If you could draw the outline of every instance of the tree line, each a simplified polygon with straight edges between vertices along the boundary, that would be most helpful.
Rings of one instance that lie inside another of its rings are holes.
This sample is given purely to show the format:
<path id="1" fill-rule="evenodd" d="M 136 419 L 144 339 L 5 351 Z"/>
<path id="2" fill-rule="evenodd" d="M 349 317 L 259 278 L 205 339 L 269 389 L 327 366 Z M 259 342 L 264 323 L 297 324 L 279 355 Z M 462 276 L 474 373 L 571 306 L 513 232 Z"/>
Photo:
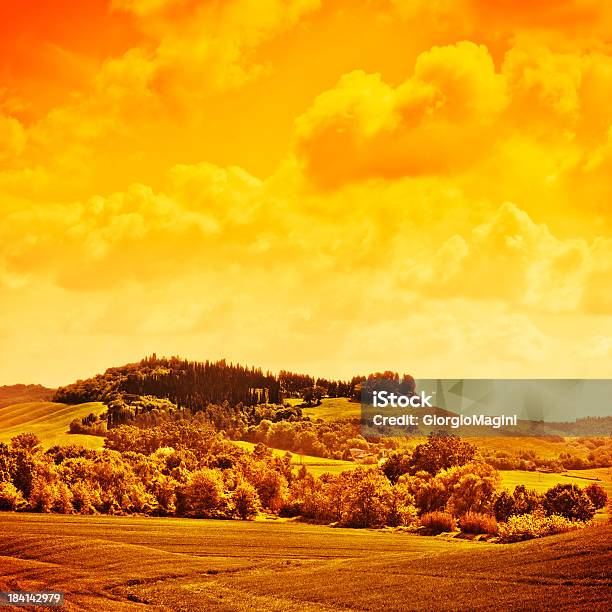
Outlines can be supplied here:
<path id="1" fill-rule="evenodd" d="M 292 467 L 290 455 L 275 456 L 270 449 L 259 443 L 251 453 L 240 449 L 207 424 L 183 420 L 144 429 L 123 425 L 109 431 L 104 450 L 89 450 L 76 445 L 56 446 L 45 452 L 34 434 L 19 434 L 8 444 L 0 443 L 0 510 L 92 514 L 142 514 L 210 518 L 251 518 L 262 512 L 357 528 L 391 526 L 432 533 L 455 530 L 458 524 L 465 533 L 498 533 L 507 542 L 583 527 L 608 500 L 605 491 L 594 482 L 583 489 L 572 484 L 559 484 L 542 494 L 517 486 L 513 492 L 500 490 L 500 477 L 495 468 L 479 460 L 472 445 L 451 436 L 431 436 L 412 451 L 398 451 L 380 465 L 364 466 L 337 474 L 312 475 L 305 467 Z"/>
<path id="2" fill-rule="evenodd" d="M 284 370 L 277 375 L 258 368 L 228 363 L 224 360 L 199 362 L 176 358 L 159 358 L 154 354 L 136 363 L 107 369 L 105 373 L 60 388 L 55 392 L 54 401 L 73 404 L 97 401 L 109 402 L 120 399 L 129 404 L 138 397 L 149 396 L 168 399 L 180 409 L 189 409 L 192 413 L 204 409 L 211 404 L 222 404 L 226 402 L 231 406 L 254 406 L 262 404 L 282 404 L 287 397 L 297 397 L 310 388 L 323 389 L 325 395 L 332 397 L 350 397 L 360 378 L 356 377 L 350 382 L 317 378 Z"/>

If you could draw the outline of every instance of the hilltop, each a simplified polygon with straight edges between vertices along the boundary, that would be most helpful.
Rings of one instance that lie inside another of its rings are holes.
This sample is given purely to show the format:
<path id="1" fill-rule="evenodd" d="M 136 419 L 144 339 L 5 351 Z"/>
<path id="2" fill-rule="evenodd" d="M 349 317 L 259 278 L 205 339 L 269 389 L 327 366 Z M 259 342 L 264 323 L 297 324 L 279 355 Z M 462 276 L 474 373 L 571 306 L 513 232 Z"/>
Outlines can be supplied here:
<path id="1" fill-rule="evenodd" d="M 0 408 L 14 404 L 27 402 L 48 401 L 52 399 L 56 391 L 55 389 L 42 386 L 38 384 L 16 384 L 0 386 Z"/>

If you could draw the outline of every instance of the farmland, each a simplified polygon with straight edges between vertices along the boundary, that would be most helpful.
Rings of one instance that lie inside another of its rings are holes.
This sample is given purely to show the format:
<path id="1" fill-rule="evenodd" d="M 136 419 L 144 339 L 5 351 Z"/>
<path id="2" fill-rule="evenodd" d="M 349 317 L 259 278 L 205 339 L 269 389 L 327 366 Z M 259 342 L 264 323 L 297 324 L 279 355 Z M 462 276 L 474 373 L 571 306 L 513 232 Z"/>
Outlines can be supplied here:
<path id="1" fill-rule="evenodd" d="M 605 609 L 609 604 L 611 561 L 608 548 L 612 530 L 606 525 L 525 543 L 503 545 L 378 531 L 338 529 L 276 521 L 240 522 L 132 517 L 36 515 L 6 513 L 0 524 L 0 563 L 3 568 L 0 588 L 54 589 L 66 591 L 66 609 L 126 610 L 139 608 L 146 602 L 154 610 L 380 610 L 457 609 L 549 609 L 553 607 L 579 609 Z"/>
<path id="2" fill-rule="evenodd" d="M 93 413 L 98 414 L 104 410 L 104 404 L 97 402 L 88 403 L 75 406 L 51 402 L 30 402 L 7 406 L 0 409 L 0 442 L 6 442 L 18 434 L 27 432 L 36 434 L 46 448 L 56 444 L 79 444 L 89 448 L 102 448 L 104 440 L 102 437 L 77 434 L 69 434 L 69 424 L 75 418 L 80 418 Z"/>

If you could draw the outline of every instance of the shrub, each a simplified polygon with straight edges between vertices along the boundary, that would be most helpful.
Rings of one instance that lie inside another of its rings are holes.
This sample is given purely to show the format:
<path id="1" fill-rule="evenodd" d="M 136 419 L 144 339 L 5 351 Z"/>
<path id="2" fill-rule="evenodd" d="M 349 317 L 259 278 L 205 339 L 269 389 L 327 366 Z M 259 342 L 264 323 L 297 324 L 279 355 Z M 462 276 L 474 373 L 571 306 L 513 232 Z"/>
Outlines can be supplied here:
<path id="1" fill-rule="evenodd" d="M 494 516 L 475 512 L 468 512 L 459 519 L 461 529 L 464 533 L 477 534 L 498 534 L 498 525 Z"/>
<path id="2" fill-rule="evenodd" d="M 576 485 L 572 484 L 557 484 L 545 493 L 544 505 L 548 515 L 557 514 L 563 516 L 569 519 L 574 519 L 584 521 L 590 520 L 595 514 L 595 509 L 588 496 L 585 492 Z"/>
<path id="3" fill-rule="evenodd" d="M 493 509 L 496 519 L 500 521 L 505 521 L 514 514 L 514 497 L 507 491 L 503 489 L 497 496 L 493 505 Z"/>
<path id="4" fill-rule="evenodd" d="M 392 484 L 396 484 L 401 476 L 409 472 L 411 467 L 412 453 L 409 451 L 394 451 L 387 457 L 382 466 L 382 471 Z"/>
<path id="5" fill-rule="evenodd" d="M 207 468 L 203 468 L 190 474 L 188 481 L 183 490 L 186 505 L 187 513 L 195 517 L 210 518 L 222 516 L 225 504 L 223 480 L 219 471 Z"/>
<path id="6" fill-rule="evenodd" d="M 513 494 L 514 506 L 512 513 L 518 515 L 532 513 L 542 509 L 544 499 L 542 495 L 535 490 L 531 489 L 527 489 L 525 485 L 519 485 L 515 487 Z"/>
<path id="7" fill-rule="evenodd" d="M 535 490 L 528 489 L 523 485 L 517 485 L 511 495 L 508 491 L 503 491 L 498 494 L 493 505 L 493 511 L 498 521 L 506 521 L 511 515 L 519 515 L 532 513 L 543 509 L 543 496 Z"/>
<path id="8" fill-rule="evenodd" d="M 457 435 L 430 434 L 426 443 L 418 445 L 414 450 L 412 458 L 412 474 L 422 470 L 426 471 L 433 475 L 437 474 L 440 470 L 463 465 L 471 461 L 474 457 L 476 453 L 476 448 L 472 445 L 461 440 Z"/>
<path id="9" fill-rule="evenodd" d="M 10 482 L 0 482 L 0 510 L 13 511 L 21 509 L 27 504 L 21 492 Z"/>
<path id="10" fill-rule="evenodd" d="M 456 530 L 456 522 L 452 515 L 445 512 L 436 511 L 427 513 L 421 516 L 420 524 L 425 527 L 436 533 L 448 532 Z"/>
<path id="11" fill-rule="evenodd" d="M 386 523 L 391 526 L 412 526 L 416 524 L 418 520 L 418 515 L 414 498 L 410 492 L 408 485 L 404 483 L 398 483 L 393 488 L 393 495 L 390 512 L 387 517 Z"/>
<path id="12" fill-rule="evenodd" d="M 258 494 L 255 488 L 250 483 L 242 481 L 232 493 L 232 500 L 235 512 L 238 517 L 244 520 L 251 518 L 257 514 L 261 506 Z"/>
<path id="13" fill-rule="evenodd" d="M 572 520 L 560 515 L 551 515 L 547 516 L 540 512 L 535 513 L 511 516 L 506 523 L 502 523 L 499 527 L 500 542 L 508 543 L 531 539 L 571 531 L 585 527 L 588 523 L 581 521 Z"/>
<path id="14" fill-rule="evenodd" d="M 389 481 L 380 471 L 364 468 L 357 468 L 356 470 L 340 474 L 336 481 L 336 486 L 329 492 L 332 499 L 336 498 L 339 505 L 341 525 L 359 528 L 379 527 L 387 524 L 388 517 L 393 514 L 394 496 L 393 488 Z M 401 505 L 402 500 L 400 495 L 399 501 Z"/>
<path id="15" fill-rule="evenodd" d="M 607 493 L 600 484 L 593 483 L 584 488 L 584 491 L 590 500 L 595 509 L 600 509 L 605 507 L 607 500 Z"/>

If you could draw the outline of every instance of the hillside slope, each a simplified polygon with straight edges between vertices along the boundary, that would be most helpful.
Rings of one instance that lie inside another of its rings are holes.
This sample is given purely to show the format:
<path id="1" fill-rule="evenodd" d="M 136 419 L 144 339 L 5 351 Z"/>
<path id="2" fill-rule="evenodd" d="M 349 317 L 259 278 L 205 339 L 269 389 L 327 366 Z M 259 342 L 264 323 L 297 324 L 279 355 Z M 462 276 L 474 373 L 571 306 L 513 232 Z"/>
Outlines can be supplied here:
<path id="1" fill-rule="evenodd" d="M 102 448 L 104 439 L 102 437 L 68 433 L 70 422 L 76 418 L 81 418 L 92 413 L 98 414 L 105 409 L 103 403 L 95 402 L 73 406 L 51 402 L 29 402 L 8 406 L 0 409 L 0 442 L 7 442 L 12 437 L 21 433 L 34 433 L 39 437 L 46 448 L 58 444 L 80 444 L 89 448 Z"/>

